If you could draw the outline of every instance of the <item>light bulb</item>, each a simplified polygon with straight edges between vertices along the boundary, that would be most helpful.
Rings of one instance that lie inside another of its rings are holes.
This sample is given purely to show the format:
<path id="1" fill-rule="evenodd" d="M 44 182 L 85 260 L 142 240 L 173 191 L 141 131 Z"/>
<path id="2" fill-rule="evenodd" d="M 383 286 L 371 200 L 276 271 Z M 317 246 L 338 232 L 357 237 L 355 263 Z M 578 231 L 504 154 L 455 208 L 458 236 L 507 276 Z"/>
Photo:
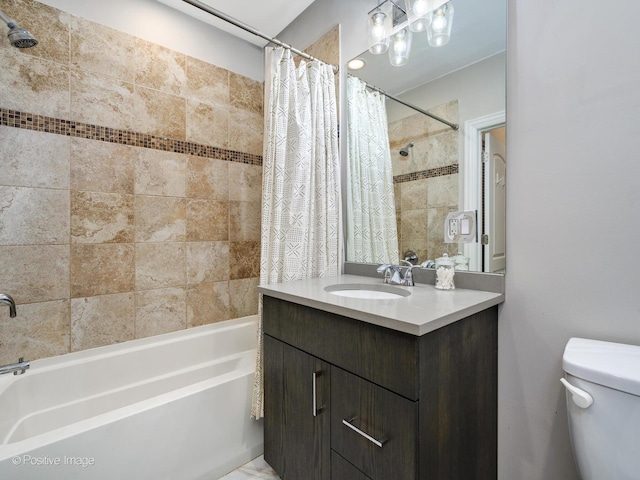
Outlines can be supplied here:
<path id="1" fill-rule="evenodd" d="M 425 0 L 416 0 L 413 6 L 413 10 L 416 16 L 418 17 L 422 17 L 428 13 L 428 2 Z"/>
<path id="2" fill-rule="evenodd" d="M 447 20 L 444 12 L 441 9 L 436 12 L 431 25 L 432 29 L 436 32 L 440 32 L 444 31 L 447 26 Z"/>

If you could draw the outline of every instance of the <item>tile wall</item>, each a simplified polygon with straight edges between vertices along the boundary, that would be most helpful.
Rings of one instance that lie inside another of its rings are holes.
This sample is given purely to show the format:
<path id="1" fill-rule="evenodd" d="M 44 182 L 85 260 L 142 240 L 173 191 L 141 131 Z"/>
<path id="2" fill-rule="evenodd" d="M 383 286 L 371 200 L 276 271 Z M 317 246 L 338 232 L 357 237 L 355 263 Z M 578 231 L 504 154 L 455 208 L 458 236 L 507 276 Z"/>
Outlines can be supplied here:
<path id="1" fill-rule="evenodd" d="M 139 338 L 257 313 L 258 297 L 263 126 L 263 84 L 200 60 L 30 0 L 0 0 L 0 9 L 34 34 L 41 43 L 32 49 L 13 49 L 4 35 L 0 39 L 0 257 L 2 261 L 0 292 L 11 294 L 18 304 L 18 317 L 10 319 L 7 312 L 0 311 L 0 364 L 15 362 L 20 355 L 31 360 Z"/>
<path id="2" fill-rule="evenodd" d="M 400 254 L 410 250 L 417 253 L 421 262 L 427 259 L 435 259 L 445 253 L 456 255 L 458 244 L 444 244 L 444 220 L 449 212 L 458 210 L 459 192 L 458 155 L 459 131 L 454 131 L 449 127 L 420 113 L 416 113 L 391 123 L 389 127 L 389 134 L 393 168 Z M 458 123 L 458 101 L 453 101 L 428 110 L 432 113 L 454 123 Z M 415 143 L 406 157 L 401 156 L 398 151 L 411 141 Z"/>

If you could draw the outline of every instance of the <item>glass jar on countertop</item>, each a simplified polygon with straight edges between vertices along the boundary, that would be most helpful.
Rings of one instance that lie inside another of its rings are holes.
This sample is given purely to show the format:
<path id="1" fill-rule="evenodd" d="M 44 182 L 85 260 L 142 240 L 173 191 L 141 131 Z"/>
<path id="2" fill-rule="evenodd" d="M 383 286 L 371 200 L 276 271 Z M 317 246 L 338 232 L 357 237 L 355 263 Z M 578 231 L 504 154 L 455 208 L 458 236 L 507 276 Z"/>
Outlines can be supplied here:
<path id="1" fill-rule="evenodd" d="M 447 253 L 444 253 L 443 256 L 435 260 L 436 278 L 435 288 L 442 290 L 450 290 L 455 289 L 454 279 L 455 271 L 455 262 L 449 257 Z"/>

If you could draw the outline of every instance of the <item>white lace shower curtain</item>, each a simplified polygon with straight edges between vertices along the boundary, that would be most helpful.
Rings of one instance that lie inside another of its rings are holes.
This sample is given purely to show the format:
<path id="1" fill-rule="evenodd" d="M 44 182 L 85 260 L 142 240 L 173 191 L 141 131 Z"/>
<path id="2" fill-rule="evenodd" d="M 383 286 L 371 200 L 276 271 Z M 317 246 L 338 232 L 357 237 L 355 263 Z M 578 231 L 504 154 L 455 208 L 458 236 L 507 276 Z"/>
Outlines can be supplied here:
<path id="1" fill-rule="evenodd" d="M 348 146 L 347 217 L 347 255 L 349 260 L 361 263 L 388 263 L 397 264 L 399 260 L 397 228 L 392 167 L 385 99 L 380 93 L 367 91 L 366 84 L 356 77 L 348 76 L 347 81 L 348 117 L 347 140 Z"/>
<path id="2" fill-rule="evenodd" d="M 265 144 L 263 160 L 262 229 L 260 284 L 271 284 L 307 278 L 337 275 L 339 271 L 340 207 L 340 195 L 337 111 L 333 68 L 318 61 L 301 62 L 297 69 L 289 49 L 266 49 L 265 116 Z M 252 411 L 252 416 L 260 419 L 263 415 L 262 340 L 261 307 L 258 331 L 258 349 Z"/>

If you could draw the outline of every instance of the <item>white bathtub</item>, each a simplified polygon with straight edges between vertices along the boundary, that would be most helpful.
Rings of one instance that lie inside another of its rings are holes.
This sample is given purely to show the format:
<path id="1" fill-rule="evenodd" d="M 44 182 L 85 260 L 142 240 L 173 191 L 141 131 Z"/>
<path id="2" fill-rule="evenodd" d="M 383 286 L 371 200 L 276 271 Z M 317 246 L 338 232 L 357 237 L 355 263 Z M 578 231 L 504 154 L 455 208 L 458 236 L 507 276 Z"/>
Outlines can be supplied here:
<path id="1" fill-rule="evenodd" d="M 237 319 L 182 331 L 74 353 L 58 357 L 33 361 L 24 375 L 4 375 L 0 377 L 0 479 L 169 479 L 173 480 L 216 479 L 262 453 L 263 449 L 262 423 L 250 419 L 250 406 L 255 367 L 255 345 L 257 321 L 256 316 Z"/>

